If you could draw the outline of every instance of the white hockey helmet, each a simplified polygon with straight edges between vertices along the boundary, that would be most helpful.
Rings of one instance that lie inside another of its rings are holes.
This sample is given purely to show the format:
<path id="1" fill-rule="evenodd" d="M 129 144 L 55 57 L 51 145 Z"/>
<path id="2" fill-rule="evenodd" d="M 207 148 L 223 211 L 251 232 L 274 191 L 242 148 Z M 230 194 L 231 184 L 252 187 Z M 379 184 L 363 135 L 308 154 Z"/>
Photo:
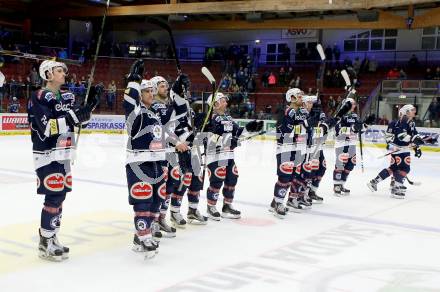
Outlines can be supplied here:
<path id="1" fill-rule="evenodd" d="M 165 82 L 165 83 L 168 89 L 169 85 L 167 81 L 166 80 L 166 79 L 161 76 L 155 76 L 151 78 L 150 81 L 152 81 L 154 87 L 153 88 L 153 93 L 156 94 L 158 93 L 158 87 L 160 83 Z"/>
<path id="2" fill-rule="evenodd" d="M 140 89 L 141 91 L 146 89 L 148 88 L 152 88 L 154 91 L 154 85 L 152 81 L 150 80 L 143 79 L 140 85 Z"/>
<path id="3" fill-rule="evenodd" d="M 44 60 L 40 65 L 39 70 L 39 74 L 42 79 L 46 81 L 48 81 L 48 79 L 46 73 L 49 72 L 53 72 L 53 69 L 57 67 L 62 67 L 65 73 L 69 72 L 67 67 L 64 63 L 51 60 Z"/>
<path id="4" fill-rule="evenodd" d="M 399 116 L 403 116 L 408 115 L 409 112 L 416 109 L 412 104 L 407 104 L 403 106 L 399 109 Z"/>
<path id="5" fill-rule="evenodd" d="M 314 103 L 318 102 L 317 101 L 317 96 L 315 95 L 305 95 L 304 97 L 303 95 L 302 101 L 305 103 L 309 102 Z"/>
<path id="6" fill-rule="evenodd" d="M 299 96 L 303 96 L 304 94 L 304 92 L 298 88 L 290 88 L 286 93 L 285 97 L 287 102 L 292 102 L 292 101 L 297 99 Z M 291 98 L 294 97 L 294 99 Z"/>
<path id="7" fill-rule="evenodd" d="M 220 99 L 225 98 L 227 101 L 228 99 L 227 95 L 224 94 L 220 92 L 217 92 L 215 96 L 214 103 L 219 101 Z M 213 102 L 213 94 L 212 94 L 208 97 L 207 101 L 209 105 L 210 104 Z"/>

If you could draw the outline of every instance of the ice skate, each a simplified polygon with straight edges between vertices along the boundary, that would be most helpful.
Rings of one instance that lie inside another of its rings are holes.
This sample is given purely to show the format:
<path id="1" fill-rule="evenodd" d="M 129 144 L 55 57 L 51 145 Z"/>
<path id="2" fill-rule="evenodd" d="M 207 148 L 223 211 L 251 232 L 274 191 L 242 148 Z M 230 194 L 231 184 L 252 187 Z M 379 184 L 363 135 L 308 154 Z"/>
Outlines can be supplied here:
<path id="1" fill-rule="evenodd" d="M 208 217 L 201 215 L 201 213 L 197 209 L 189 207 L 187 215 L 187 219 L 189 224 L 200 225 L 206 225 L 208 220 Z"/>

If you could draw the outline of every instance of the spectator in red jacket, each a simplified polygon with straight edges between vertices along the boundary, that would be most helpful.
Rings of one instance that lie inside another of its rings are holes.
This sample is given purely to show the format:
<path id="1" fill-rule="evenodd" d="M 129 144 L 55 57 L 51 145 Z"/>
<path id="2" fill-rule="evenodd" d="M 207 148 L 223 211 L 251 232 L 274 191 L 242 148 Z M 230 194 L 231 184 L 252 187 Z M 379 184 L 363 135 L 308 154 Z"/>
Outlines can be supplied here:
<path id="1" fill-rule="evenodd" d="M 400 77 L 400 72 L 397 67 L 394 67 L 394 68 L 389 71 L 388 71 L 387 75 L 387 79 L 399 79 Z"/>
<path id="2" fill-rule="evenodd" d="M 271 72 L 268 78 L 268 82 L 269 86 L 276 86 L 277 81 L 276 77 L 273 72 Z"/>

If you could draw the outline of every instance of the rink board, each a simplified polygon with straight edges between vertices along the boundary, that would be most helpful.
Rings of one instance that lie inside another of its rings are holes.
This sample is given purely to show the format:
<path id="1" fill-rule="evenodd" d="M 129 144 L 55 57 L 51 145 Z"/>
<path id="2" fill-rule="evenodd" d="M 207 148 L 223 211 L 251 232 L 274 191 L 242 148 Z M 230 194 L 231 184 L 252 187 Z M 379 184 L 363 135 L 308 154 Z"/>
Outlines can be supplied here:
<path id="1" fill-rule="evenodd" d="M 122 115 L 93 115 L 87 127 L 81 131 L 86 134 L 94 133 L 117 134 L 121 134 L 125 133 L 125 117 Z M 0 114 L 0 135 L 24 135 L 29 134 L 29 125 L 27 121 L 27 114 Z M 363 135 L 363 140 L 365 146 L 376 147 L 385 147 L 385 133 L 387 126 L 373 125 Z M 275 132 L 276 120 L 264 120 L 264 128 L 267 132 L 266 134 L 258 137 L 257 139 L 266 140 L 275 140 Z M 420 135 L 440 135 L 440 128 L 428 128 L 418 127 L 417 129 Z M 422 147 L 423 150 L 427 151 L 440 152 L 440 144 L 436 144 Z M 331 131 L 326 142 L 327 145 L 334 145 L 334 132 Z M 245 119 L 235 119 L 241 126 L 243 126 L 251 120 Z"/>

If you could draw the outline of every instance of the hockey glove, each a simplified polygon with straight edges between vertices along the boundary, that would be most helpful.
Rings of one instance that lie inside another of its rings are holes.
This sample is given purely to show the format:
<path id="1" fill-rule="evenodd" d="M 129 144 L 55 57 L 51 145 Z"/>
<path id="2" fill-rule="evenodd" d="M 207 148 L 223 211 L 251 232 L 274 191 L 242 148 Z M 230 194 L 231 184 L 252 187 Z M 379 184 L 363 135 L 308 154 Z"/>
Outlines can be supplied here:
<path id="1" fill-rule="evenodd" d="M 374 123 L 376 119 L 376 118 L 375 114 L 373 114 L 369 115 L 365 120 L 364 123 L 368 125 L 370 125 Z"/>
<path id="2" fill-rule="evenodd" d="M 261 131 L 264 125 L 264 123 L 263 121 L 259 121 L 255 120 L 247 123 L 245 127 L 248 132 L 257 132 Z"/>
<path id="3" fill-rule="evenodd" d="M 99 103 L 99 101 L 97 95 L 96 86 L 92 86 L 90 89 L 89 95 L 87 99 L 87 105 L 91 111 L 93 111 Z"/>
<path id="4" fill-rule="evenodd" d="M 341 118 L 342 117 L 346 114 L 351 110 L 352 106 L 351 102 L 347 100 L 338 110 L 336 114 L 336 118 L 337 117 Z"/>
<path id="5" fill-rule="evenodd" d="M 425 144 L 425 142 L 419 135 L 415 135 L 412 139 L 412 143 L 415 145 L 416 145 L 417 148 L 421 145 Z"/>
<path id="6" fill-rule="evenodd" d="M 65 117 L 67 123 L 72 126 L 78 126 L 83 123 L 89 120 L 91 116 L 91 110 L 87 105 L 85 106 L 81 106 L 68 111 Z"/>
<path id="7" fill-rule="evenodd" d="M 329 133 L 328 132 L 329 126 L 325 123 L 320 123 L 319 126 L 320 127 L 324 137 L 325 136 Z"/>
<path id="8" fill-rule="evenodd" d="M 422 152 L 420 148 L 418 147 L 417 147 L 414 149 L 415 153 L 415 157 L 420 158 L 422 156 Z"/>
<path id="9" fill-rule="evenodd" d="M 363 124 L 361 122 L 357 122 L 353 124 L 352 128 L 355 133 L 357 133 L 361 131 L 363 127 Z"/>
<path id="10" fill-rule="evenodd" d="M 180 74 L 177 78 L 172 87 L 172 91 L 176 94 L 183 98 L 185 97 L 186 93 L 189 90 L 190 86 L 190 80 L 187 74 Z"/>
<path id="11" fill-rule="evenodd" d="M 130 68 L 130 72 L 126 75 L 126 78 L 127 82 L 132 82 L 132 81 L 140 83 L 141 82 L 144 70 L 144 63 L 142 59 L 138 59 L 132 64 Z"/>
<path id="12" fill-rule="evenodd" d="M 238 137 L 233 136 L 231 139 L 231 149 L 235 149 L 236 147 L 241 146 L 241 143 Z"/>

